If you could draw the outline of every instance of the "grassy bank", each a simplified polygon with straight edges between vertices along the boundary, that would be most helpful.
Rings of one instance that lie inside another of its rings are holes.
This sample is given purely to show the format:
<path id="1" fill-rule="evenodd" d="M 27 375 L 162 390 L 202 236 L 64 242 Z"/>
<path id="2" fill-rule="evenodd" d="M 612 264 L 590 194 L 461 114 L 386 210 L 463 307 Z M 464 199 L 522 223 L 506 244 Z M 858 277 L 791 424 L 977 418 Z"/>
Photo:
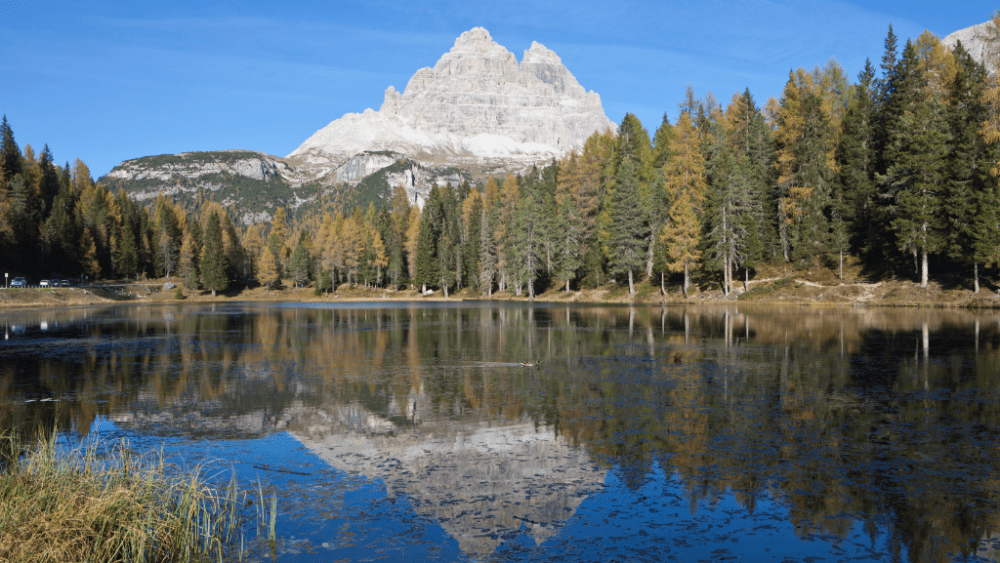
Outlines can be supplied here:
<path id="1" fill-rule="evenodd" d="M 927 288 L 920 288 L 917 282 L 907 279 L 866 276 L 856 261 L 848 260 L 841 279 L 839 270 L 821 266 L 796 268 L 784 263 L 760 265 L 746 284 L 743 279 L 735 279 L 732 293 L 724 295 L 716 272 L 699 272 L 694 278 L 688 296 L 684 297 L 677 280 L 667 280 L 662 294 L 658 279 L 640 281 L 635 296 L 629 295 L 627 287 L 612 283 L 595 288 L 577 288 L 567 293 L 561 283 L 536 296 L 536 301 L 563 303 L 610 303 L 661 304 L 751 302 L 777 304 L 853 306 L 962 307 L 1000 307 L 997 287 L 984 275 L 980 292 L 973 292 L 971 280 L 964 276 L 944 274 L 931 279 Z M 185 289 L 180 277 L 131 283 L 114 282 L 82 288 L 0 290 L 0 308 L 33 307 L 58 307 L 126 302 L 153 303 L 253 301 L 264 302 L 333 302 L 387 300 L 424 301 L 445 299 L 440 290 L 424 297 L 417 289 L 392 289 L 341 286 L 333 293 L 317 295 L 313 286 L 298 288 L 288 279 L 278 289 L 233 287 L 213 298 L 208 291 Z M 527 300 L 527 296 L 498 291 L 489 298 L 467 288 L 449 295 L 449 300 Z M 164 284 L 169 281 L 177 287 L 165 289 Z"/>
<path id="2" fill-rule="evenodd" d="M 247 532 L 269 520 L 273 539 L 273 520 L 264 513 L 275 510 L 273 503 L 263 503 L 263 495 L 239 492 L 234 478 L 222 492 L 208 486 L 197 471 L 187 475 L 172 475 L 165 469 L 161 456 L 136 456 L 124 440 L 103 454 L 94 447 L 70 452 L 59 452 L 53 437 L 27 449 L 12 436 L 1 437 L 0 472 L 0 561 L 21 563 L 102 562 L 161 562 L 241 560 L 251 552 Z M 250 498 L 258 499 L 257 508 L 248 508 Z"/>

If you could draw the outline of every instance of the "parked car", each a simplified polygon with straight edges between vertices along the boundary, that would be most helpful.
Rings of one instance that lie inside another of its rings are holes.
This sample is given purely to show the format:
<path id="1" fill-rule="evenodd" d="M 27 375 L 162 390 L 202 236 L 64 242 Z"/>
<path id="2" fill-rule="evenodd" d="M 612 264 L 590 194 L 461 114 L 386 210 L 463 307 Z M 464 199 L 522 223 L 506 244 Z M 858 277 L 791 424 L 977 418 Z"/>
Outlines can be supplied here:
<path id="1" fill-rule="evenodd" d="M 72 285 L 71 280 L 65 279 L 63 279 L 59 281 L 59 286 L 62 287 L 68 287 Z"/>
<path id="2" fill-rule="evenodd" d="M 10 287 L 27 287 L 27 280 L 23 277 L 14 277 L 10 284 Z"/>
<path id="3" fill-rule="evenodd" d="M 44 279 L 39 282 L 39 286 L 42 287 L 50 287 L 51 282 L 49 281 L 51 280 Z M 58 280 L 55 280 L 57 285 Z"/>

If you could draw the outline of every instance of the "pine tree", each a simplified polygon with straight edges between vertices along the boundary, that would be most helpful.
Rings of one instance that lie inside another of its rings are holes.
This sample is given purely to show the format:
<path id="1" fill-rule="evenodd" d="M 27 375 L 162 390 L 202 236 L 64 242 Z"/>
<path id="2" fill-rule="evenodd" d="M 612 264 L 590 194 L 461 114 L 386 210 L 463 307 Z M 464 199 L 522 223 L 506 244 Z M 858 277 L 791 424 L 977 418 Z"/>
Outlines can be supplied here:
<path id="1" fill-rule="evenodd" d="M 201 283 L 204 288 L 211 290 L 213 299 L 217 295 L 217 291 L 223 291 L 228 287 L 229 281 L 226 274 L 226 255 L 222 237 L 222 230 L 217 213 L 210 213 L 204 236 L 204 243 L 201 258 Z"/>

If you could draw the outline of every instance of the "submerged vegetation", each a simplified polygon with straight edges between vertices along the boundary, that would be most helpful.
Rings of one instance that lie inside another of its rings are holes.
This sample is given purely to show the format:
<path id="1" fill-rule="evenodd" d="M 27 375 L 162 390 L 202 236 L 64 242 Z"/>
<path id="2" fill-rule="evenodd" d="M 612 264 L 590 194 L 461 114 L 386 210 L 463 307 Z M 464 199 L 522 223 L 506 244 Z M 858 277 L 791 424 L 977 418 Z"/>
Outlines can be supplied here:
<path id="1" fill-rule="evenodd" d="M 56 437 L 43 438 L 35 446 L 26 446 L 16 437 L 9 435 L 0 438 L 0 536 L 0 561 L 31 563 L 219 561 L 242 560 L 260 545 L 254 539 L 268 534 L 273 545 L 276 508 L 273 498 L 266 504 L 263 491 L 240 492 L 234 475 L 222 492 L 211 487 L 198 468 L 187 474 L 174 474 L 159 455 L 137 455 L 125 439 L 109 447 L 94 445 L 66 452 Z M 270 531 L 261 526 L 269 519 Z"/>

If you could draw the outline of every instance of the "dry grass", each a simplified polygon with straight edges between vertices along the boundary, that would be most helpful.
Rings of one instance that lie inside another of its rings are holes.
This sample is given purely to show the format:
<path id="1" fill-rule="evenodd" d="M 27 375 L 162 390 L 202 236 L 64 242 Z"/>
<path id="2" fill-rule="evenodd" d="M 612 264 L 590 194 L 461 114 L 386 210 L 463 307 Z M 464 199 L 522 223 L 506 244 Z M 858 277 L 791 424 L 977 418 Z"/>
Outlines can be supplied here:
<path id="1" fill-rule="evenodd" d="M 245 534 L 251 518 L 247 514 L 247 494 L 238 492 L 234 476 L 224 491 L 219 492 L 206 485 L 197 470 L 186 476 L 174 476 L 165 471 L 161 454 L 150 463 L 132 453 L 126 441 L 115 445 L 109 455 L 99 455 L 96 447 L 60 453 L 51 437 L 26 451 L 13 437 L 2 437 L 3 458 L 9 461 L 0 478 L 0 561 L 21 563 L 102 562 L 152 562 L 241 560 L 248 554 Z M 259 531 L 265 517 L 264 502 L 260 502 L 254 514 Z M 274 503 L 272 499 L 271 530 L 272 539 Z"/>

